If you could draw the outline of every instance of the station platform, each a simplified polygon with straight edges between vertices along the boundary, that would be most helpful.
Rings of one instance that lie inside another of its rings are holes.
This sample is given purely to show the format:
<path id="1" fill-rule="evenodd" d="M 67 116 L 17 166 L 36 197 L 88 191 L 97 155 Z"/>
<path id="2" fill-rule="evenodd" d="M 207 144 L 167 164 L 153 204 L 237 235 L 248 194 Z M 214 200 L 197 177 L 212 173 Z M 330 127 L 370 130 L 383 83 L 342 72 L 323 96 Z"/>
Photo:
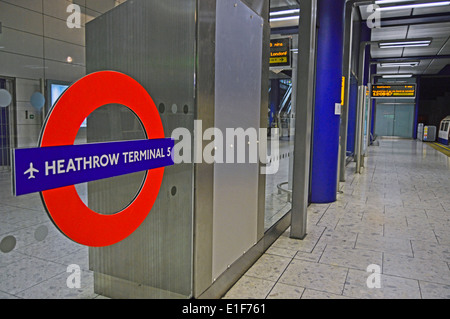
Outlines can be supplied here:
<path id="1" fill-rule="evenodd" d="M 350 163 L 347 169 L 347 181 L 341 184 L 342 194 L 338 194 L 338 201 L 331 204 L 312 204 L 308 210 L 308 236 L 302 241 L 289 238 L 288 229 L 227 293 L 224 298 L 237 299 L 254 298 L 303 299 L 348 298 L 392 299 L 396 298 L 407 299 L 450 298 L 450 158 L 422 142 L 410 140 L 381 140 L 379 146 L 370 147 L 362 175 L 354 174 L 354 164 Z M 373 273 L 379 273 L 378 281 L 373 277 Z"/>
<path id="2" fill-rule="evenodd" d="M 225 295 L 224 299 L 271 298 L 287 299 L 362 298 L 400 298 L 405 299 L 450 298 L 450 158 L 434 149 L 427 143 L 409 140 L 381 140 L 380 145 L 370 147 L 362 175 L 355 174 L 354 163 L 350 163 L 347 169 L 347 181 L 341 184 L 341 192 L 336 203 L 328 204 L 313 204 L 308 208 L 308 236 L 302 241 L 289 238 L 288 229 Z M 0 240 L 13 236 L 16 242 L 11 252 L 0 252 L 0 299 L 68 298 L 91 299 L 104 297 L 95 293 L 93 289 L 93 273 L 89 269 L 88 248 L 77 244 L 62 235 L 49 220 L 41 205 L 39 195 L 31 195 L 15 198 L 10 195 L 10 173 L 1 172 Z M 66 286 L 67 268 L 70 264 L 80 265 L 82 272 L 80 289 L 70 289 Z M 369 288 L 366 281 L 374 273 L 366 271 L 370 265 L 380 266 L 380 288 Z"/>

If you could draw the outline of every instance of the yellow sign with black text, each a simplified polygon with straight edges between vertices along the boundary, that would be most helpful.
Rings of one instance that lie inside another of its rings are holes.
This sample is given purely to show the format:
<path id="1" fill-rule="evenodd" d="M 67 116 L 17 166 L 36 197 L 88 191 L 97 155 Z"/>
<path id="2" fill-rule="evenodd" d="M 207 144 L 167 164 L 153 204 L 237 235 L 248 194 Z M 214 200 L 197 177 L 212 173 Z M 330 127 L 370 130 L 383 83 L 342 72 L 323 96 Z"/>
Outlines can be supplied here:
<path id="1" fill-rule="evenodd" d="M 291 42 L 290 38 L 282 38 L 280 39 L 275 39 L 270 41 L 270 67 L 291 67 Z"/>
<path id="2" fill-rule="evenodd" d="M 416 85 L 412 84 L 406 85 L 372 85 L 372 98 L 416 98 Z"/>

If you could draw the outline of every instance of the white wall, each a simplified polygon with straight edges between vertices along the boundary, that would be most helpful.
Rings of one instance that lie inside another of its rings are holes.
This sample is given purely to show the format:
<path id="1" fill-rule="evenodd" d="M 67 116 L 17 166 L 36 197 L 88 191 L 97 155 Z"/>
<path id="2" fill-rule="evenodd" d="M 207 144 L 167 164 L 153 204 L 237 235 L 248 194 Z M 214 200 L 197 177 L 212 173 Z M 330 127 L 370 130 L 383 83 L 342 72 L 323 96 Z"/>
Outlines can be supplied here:
<path id="1" fill-rule="evenodd" d="M 41 115 L 29 102 L 32 94 L 40 90 L 40 80 L 58 80 L 68 82 L 74 82 L 85 75 L 85 24 L 91 20 L 127 0 L 4 0 L 0 0 L 0 22 L 2 26 L 2 32 L 0 36 L 0 76 L 16 78 L 16 87 L 17 147 L 32 147 L 36 145 L 43 120 Z M 66 23 L 71 12 L 67 13 L 67 7 L 73 3 L 78 4 L 81 8 L 81 28 L 69 28 Z M 72 63 L 67 62 L 68 56 L 72 57 Z M 29 118 L 25 117 L 27 111 Z"/>

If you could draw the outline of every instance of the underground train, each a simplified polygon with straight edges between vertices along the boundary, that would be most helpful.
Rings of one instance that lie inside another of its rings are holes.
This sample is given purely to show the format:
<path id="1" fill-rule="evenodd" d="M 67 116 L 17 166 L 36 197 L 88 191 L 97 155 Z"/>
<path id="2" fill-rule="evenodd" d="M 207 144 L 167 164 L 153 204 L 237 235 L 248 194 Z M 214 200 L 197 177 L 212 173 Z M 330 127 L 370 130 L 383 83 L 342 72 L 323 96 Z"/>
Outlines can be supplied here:
<path id="1" fill-rule="evenodd" d="M 439 143 L 446 145 L 449 145 L 450 131 L 450 116 L 448 116 L 442 120 L 439 127 L 439 132 L 438 139 Z"/>

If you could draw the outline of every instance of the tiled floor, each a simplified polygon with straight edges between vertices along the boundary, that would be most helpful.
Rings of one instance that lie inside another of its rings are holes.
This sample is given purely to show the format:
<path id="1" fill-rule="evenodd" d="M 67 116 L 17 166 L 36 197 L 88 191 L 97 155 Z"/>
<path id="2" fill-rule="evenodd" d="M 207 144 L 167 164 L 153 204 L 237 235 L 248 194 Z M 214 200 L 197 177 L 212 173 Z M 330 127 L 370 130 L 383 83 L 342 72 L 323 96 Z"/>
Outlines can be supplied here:
<path id="1" fill-rule="evenodd" d="M 315 299 L 320 298 L 401 298 L 405 299 L 450 298 L 450 158 L 420 142 L 405 140 L 381 140 L 380 146 L 372 146 L 362 175 L 354 175 L 354 164 L 350 164 L 347 170 L 347 182 L 340 185 L 343 193 L 338 195 L 338 201 L 331 204 L 312 204 L 308 210 L 308 235 L 303 241 L 291 239 L 287 230 L 223 298 L 251 298 Z M 368 265 L 379 265 L 380 275 L 368 271 Z M 380 288 L 368 288 L 376 283 L 379 278 Z"/>
<path id="2" fill-rule="evenodd" d="M 88 248 L 73 242 L 60 233 L 52 223 L 43 208 L 38 194 L 26 195 L 19 198 L 11 196 L 10 173 L 3 171 L 0 176 L 0 299 L 14 299 L 23 298 L 30 299 L 53 298 L 77 298 L 88 299 L 101 297 L 94 293 L 93 284 L 93 273 L 89 270 L 88 259 Z M 67 273 L 68 267 L 73 264 L 79 265 L 81 272 L 80 289 L 72 289 L 67 287 L 67 281 L 72 273 Z M 11 244 L 7 244 L 9 239 Z"/>
<path id="3" fill-rule="evenodd" d="M 333 204 L 310 206 L 308 220 L 308 236 L 302 241 L 290 239 L 287 231 L 274 244 L 228 293 L 224 298 L 450 298 L 450 158 L 419 142 L 382 140 L 380 147 L 370 147 L 370 156 L 363 174 L 354 176 L 352 163 L 348 168 L 347 181 L 342 187 L 343 192 Z M 38 195 L 28 195 L 18 198 L 11 197 L 9 173 L 0 171 L 0 299 L 11 298 L 103 298 L 93 292 L 93 273 L 89 270 L 87 248 L 74 243 L 62 235 L 49 220 L 44 211 Z M 66 284 L 70 274 L 66 270 L 71 263 L 81 266 L 81 289 L 69 289 Z M 372 273 L 367 272 L 368 265 L 379 265 L 381 270 L 381 288 L 368 289 L 367 280 Z M 7 241 L 13 237 L 16 242 L 11 252 L 4 252 L 11 246 Z"/>

